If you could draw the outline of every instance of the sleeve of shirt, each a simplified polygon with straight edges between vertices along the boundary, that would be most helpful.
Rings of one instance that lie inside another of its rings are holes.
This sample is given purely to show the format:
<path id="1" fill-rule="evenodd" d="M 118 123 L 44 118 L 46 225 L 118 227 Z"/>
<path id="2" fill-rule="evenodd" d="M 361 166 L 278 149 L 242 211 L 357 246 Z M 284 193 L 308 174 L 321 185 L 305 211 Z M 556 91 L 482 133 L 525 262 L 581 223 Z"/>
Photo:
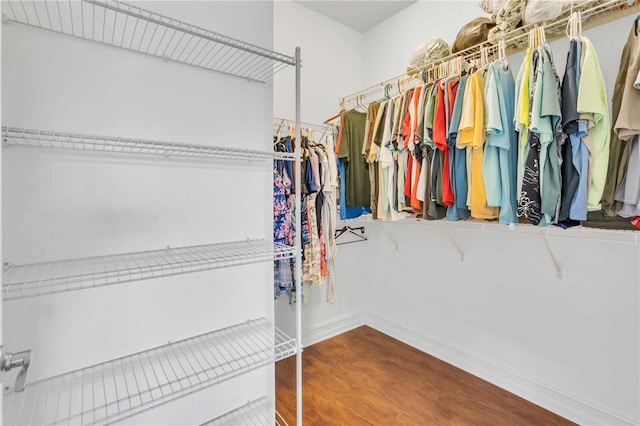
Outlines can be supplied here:
<path id="1" fill-rule="evenodd" d="M 350 142 L 349 139 L 350 138 L 348 124 L 347 113 L 345 113 L 341 121 L 340 137 L 338 143 L 339 144 L 337 156 L 340 159 L 346 162 L 350 161 L 349 160 L 349 148 L 348 146 Z"/>
<path id="2" fill-rule="evenodd" d="M 484 96 L 486 116 L 486 134 L 500 135 L 503 134 L 503 126 L 501 121 L 500 104 L 495 76 L 491 70 L 490 70 L 487 76 L 487 80 L 485 88 L 485 96 Z"/>
<path id="3" fill-rule="evenodd" d="M 472 89 L 471 90 L 472 77 L 469 77 L 466 82 L 461 114 L 458 130 L 457 147 L 462 148 L 471 145 L 473 139 L 474 117 L 474 107 L 475 101 Z"/>

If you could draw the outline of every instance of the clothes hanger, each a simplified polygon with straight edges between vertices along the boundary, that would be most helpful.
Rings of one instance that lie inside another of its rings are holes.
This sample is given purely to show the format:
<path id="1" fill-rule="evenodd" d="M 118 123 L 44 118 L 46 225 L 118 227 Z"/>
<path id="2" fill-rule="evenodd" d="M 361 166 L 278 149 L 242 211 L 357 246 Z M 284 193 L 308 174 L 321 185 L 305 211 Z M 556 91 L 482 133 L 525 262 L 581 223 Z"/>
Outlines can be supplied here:
<path id="1" fill-rule="evenodd" d="M 337 114 L 330 118 L 324 121 L 324 125 L 325 124 L 332 122 L 341 117 L 341 115 L 345 112 L 345 108 L 344 106 L 345 102 L 345 98 L 343 97 L 339 97 L 338 100 L 340 110 Z"/>
<path id="2" fill-rule="evenodd" d="M 356 237 L 356 240 L 337 243 L 336 245 L 342 245 L 354 243 L 359 242 L 366 241 L 369 239 L 365 234 L 364 236 L 365 230 L 364 226 L 360 227 L 352 227 L 347 224 L 340 229 L 336 231 L 335 238 L 336 240 L 343 235 L 350 234 Z M 360 233 L 354 232 L 355 231 L 360 231 Z"/>

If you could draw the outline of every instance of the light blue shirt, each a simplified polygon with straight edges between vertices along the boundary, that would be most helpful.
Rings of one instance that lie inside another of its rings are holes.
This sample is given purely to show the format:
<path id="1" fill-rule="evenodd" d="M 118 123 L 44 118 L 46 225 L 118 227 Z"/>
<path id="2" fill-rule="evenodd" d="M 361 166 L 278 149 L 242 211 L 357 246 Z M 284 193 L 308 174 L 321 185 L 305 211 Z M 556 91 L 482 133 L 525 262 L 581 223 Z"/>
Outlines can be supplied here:
<path id="1" fill-rule="evenodd" d="M 517 164 L 518 142 L 513 121 L 515 105 L 515 81 L 509 66 L 503 67 L 500 61 L 494 61 L 489 67 L 485 88 L 485 97 L 486 125 L 487 140 L 485 146 L 483 162 L 483 174 L 488 206 L 500 206 L 499 222 L 508 224 L 517 222 L 516 212 L 517 202 Z"/>

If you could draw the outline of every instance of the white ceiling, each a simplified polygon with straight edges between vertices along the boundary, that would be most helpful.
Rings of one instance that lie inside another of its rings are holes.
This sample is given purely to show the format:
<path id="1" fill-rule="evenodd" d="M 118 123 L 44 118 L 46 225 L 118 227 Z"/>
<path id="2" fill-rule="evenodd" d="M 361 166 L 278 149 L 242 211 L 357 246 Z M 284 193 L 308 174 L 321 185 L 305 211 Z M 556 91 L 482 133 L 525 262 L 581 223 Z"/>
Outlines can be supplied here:
<path id="1" fill-rule="evenodd" d="M 396 0 L 392 1 L 364 0 L 296 0 L 295 2 L 362 33 L 366 32 L 385 20 L 402 10 L 417 0 L 406 1 Z"/>

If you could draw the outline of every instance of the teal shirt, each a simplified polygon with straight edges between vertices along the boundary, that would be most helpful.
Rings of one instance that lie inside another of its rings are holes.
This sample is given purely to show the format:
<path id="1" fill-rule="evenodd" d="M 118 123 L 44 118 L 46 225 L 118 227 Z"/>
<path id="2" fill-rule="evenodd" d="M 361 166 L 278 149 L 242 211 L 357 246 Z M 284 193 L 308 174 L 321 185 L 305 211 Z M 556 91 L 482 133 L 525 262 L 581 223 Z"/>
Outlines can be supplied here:
<path id="1" fill-rule="evenodd" d="M 504 68 L 500 61 L 496 61 L 489 65 L 485 89 L 485 105 L 487 138 L 483 162 L 483 173 L 488 206 L 500 206 L 499 222 L 504 224 L 517 223 L 517 169 L 518 141 L 513 120 L 515 105 L 515 81 L 508 63 Z"/>

